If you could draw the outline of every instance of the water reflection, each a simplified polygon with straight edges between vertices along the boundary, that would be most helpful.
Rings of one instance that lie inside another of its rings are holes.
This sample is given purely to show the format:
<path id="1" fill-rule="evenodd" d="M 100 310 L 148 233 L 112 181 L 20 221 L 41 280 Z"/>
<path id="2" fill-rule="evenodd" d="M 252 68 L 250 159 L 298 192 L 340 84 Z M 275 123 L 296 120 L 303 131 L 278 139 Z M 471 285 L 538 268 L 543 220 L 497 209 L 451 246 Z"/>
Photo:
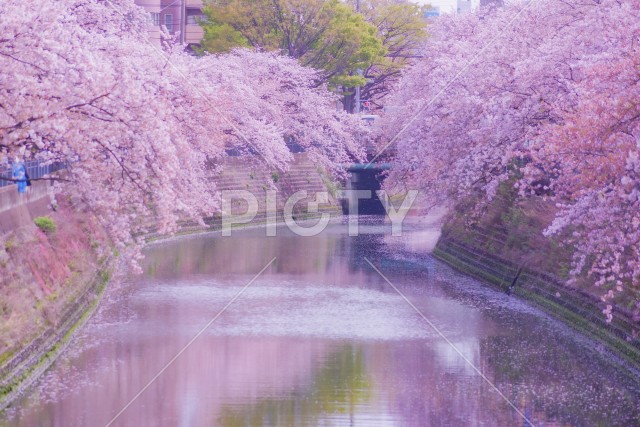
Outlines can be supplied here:
<path id="1" fill-rule="evenodd" d="M 363 261 L 367 255 L 488 379 L 537 425 L 640 425 L 639 382 L 605 360 L 583 340 L 526 305 L 457 274 L 430 257 L 415 260 L 401 251 L 402 244 L 384 235 L 384 224 L 370 221 L 361 230 L 367 234 L 348 238 L 345 226 L 334 226 L 315 238 L 298 238 L 285 230 L 276 238 L 264 238 L 264 230 L 247 230 L 230 239 L 196 236 L 149 246 L 142 277 L 133 277 L 130 283 L 109 292 L 97 316 L 87 326 L 71 349 L 16 408 L 4 414 L 0 425 L 47 426 L 104 425 L 194 336 L 273 256 L 277 263 L 254 283 L 113 425 L 125 426 L 300 426 L 304 425 L 407 426 L 502 426 L 525 425 L 523 419 Z"/>
<path id="2" fill-rule="evenodd" d="M 328 418 L 335 422 L 344 421 L 355 422 L 357 407 L 371 398 L 371 383 L 366 373 L 362 346 L 345 344 L 327 356 L 319 370 L 314 373 L 310 382 L 305 389 L 295 390 L 288 395 L 280 398 L 267 397 L 251 404 L 226 405 L 221 409 L 220 425 L 229 427 L 244 426 L 274 426 L 278 425 L 297 426 L 317 425 L 319 420 Z"/>

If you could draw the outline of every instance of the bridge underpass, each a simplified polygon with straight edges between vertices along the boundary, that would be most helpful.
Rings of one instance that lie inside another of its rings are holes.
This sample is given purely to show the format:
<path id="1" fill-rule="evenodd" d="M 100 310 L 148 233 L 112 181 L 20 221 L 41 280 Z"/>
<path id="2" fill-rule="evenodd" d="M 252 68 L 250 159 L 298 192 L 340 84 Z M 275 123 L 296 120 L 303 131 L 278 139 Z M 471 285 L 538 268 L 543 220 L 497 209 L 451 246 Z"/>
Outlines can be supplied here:
<path id="1" fill-rule="evenodd" d="M 357 202 L 357 212 L 351 210 L 356 206 L 355 195 L 347 192 L 348 197 L 341 200 L 342 209 L 344 214 L 375 215 L 385 215 L 385 208 L 377 193 L 380 189 L 385 176 L 384 172 L 391 169 L 391 163 L 360 163 L 348 165 L 347 169 L 350 174 L 345 184 L 345 190 L 368 190 L 372 193 L 370 198 L 360 198 Z"/>

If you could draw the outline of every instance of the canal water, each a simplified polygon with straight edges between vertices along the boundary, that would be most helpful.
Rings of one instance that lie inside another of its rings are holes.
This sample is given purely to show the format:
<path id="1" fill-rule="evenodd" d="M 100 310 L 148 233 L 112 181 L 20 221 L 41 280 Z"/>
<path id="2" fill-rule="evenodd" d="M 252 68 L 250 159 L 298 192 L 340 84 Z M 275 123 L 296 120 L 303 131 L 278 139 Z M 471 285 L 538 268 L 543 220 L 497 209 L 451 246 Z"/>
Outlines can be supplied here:
<path id="1" fill-rule="evenodd" d="M 360 236 L 349 237 L 344 224 L 334 224 L 316 237 L 299 237 L 281 228 L 277 237 L 265 237 L 262 228 L 237 232 L 230 239 L 206 234 L 153 244 L 147 248 L 142 275 L 132 276 L 107 291 L 99 309 L 57 363 L 29 392 L 0 417 L 1 426 L 104 426 L 113 420 L 113 426 L 526 426 L 616 426 L 640 425 L 640 383 L 595 349 L 595 344 L 522 302 L 461 275 L 427 255 L 416 256 L 406 248 L 429 235 L 420 227 L 406 231 L 403 237 L 392 238 L 386 225 L 370 220 L 360 227 Z M 212 324 L 150 385 L 149 381 L 214 317 Z M 274 256 L 275 260 L 218 318 L 214 318 Z M 368 258 L 393 286 L 369 265 Z"/>

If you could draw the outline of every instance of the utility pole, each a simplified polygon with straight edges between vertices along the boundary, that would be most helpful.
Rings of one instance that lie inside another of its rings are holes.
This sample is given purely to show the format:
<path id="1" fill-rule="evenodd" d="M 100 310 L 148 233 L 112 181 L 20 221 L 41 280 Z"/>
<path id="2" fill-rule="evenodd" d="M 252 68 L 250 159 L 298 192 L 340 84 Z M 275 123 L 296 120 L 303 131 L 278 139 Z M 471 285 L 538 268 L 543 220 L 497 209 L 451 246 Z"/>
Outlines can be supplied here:
<path id="1" fill-rule="evenodd" d="M 361 99 L 361 90 L 360 86 L 357 86 L 355 90 L 355 113 L 360 113 L 361 107 L 360 109 Z M 360 76 L 361 72 L 360 69 L 359 71 L 358 69 L 357 71 Z"/>
<path id="2" fill-rule="evenodd" d="M 357 86 L 355 90 L 355 113 L 360 113 L 361 108 L 360 103 L 361 105 L 361 90 L 360 86 Z M 360 0 L 356 0 L 356 12 L 360 13 Z M 357 70 L 358 75 L 361 75 L 361 70 Z"/>
<path id="3" fill-rule="evenodd" d="M 181 9 L 180 16 L 181 14 L 180 31 L 180 43 L 185 45 L 186 41 L 186 30 L 187 22 L 186 9 L 186 0 L 182 0 L 181 5 Z"/>

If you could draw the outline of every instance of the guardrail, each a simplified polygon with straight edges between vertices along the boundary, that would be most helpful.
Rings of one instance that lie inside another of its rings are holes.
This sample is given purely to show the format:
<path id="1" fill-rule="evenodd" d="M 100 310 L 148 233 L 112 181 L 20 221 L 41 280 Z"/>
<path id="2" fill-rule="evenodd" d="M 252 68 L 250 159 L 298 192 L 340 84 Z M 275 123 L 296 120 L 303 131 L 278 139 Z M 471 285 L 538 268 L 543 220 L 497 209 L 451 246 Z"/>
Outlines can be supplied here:
<path id="1" fill-rule="evenodd" d="M 30 179 L 36 179 L 45 177 L 55 172 L 67 168 L 64 162 L 56 162 L 44 164 L 37 160 L 31 160 L 26 162 L 25 163 L 25 168 Z M 0 168 L 0 188 L 15 184 L 12 180 L 13 179 L 11 166 Z"/>

